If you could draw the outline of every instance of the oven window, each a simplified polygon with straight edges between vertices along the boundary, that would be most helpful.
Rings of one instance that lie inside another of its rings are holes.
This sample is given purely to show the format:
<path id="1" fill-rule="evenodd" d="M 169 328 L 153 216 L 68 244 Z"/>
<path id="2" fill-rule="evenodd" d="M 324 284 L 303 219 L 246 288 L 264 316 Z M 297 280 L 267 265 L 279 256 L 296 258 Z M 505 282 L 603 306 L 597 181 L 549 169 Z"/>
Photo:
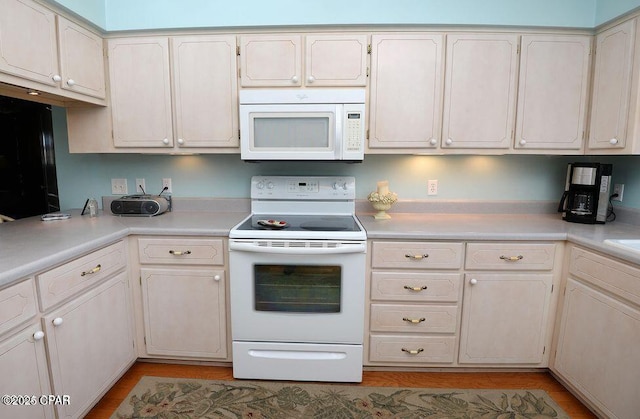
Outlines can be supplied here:
<path id="1" fill-rule="evenodd" d="M 295 312 L 302 313 L 339 313 L 341 309 L 341 266 L 274 265 L 254 265 L 255 298 L 255 311 Z"/>

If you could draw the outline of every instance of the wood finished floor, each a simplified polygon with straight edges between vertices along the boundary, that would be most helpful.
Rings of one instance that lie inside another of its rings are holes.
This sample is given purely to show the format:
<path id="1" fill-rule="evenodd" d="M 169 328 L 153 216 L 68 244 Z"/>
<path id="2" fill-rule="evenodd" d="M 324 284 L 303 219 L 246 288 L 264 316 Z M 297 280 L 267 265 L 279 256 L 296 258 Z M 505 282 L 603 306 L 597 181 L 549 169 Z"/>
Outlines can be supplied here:
<path id="1" fill-rule="evenodd" d="M 416 387 L 435 388 L 501 388 L 544 389 L 573 419 L 596 418 L 587 408 L 548 373 L 496 372 L 480 373 L 472 372 L 396 372 L 364 371 L 362 386 Z M 223 367 L 136 362 L 129 370 L 109 391 L 88 414 L 86 418 L 96 419 L 109 418 L 143 375 L 167 377 L 221 380 L 233 380 L 231 367 Z"/>

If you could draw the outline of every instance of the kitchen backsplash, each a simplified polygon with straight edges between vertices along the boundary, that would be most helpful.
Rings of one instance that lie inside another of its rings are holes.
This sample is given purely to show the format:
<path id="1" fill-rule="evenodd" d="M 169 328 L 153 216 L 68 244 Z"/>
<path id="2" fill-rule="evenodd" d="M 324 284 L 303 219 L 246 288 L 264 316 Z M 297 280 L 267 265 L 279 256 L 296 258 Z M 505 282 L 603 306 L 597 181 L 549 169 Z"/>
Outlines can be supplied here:
<path id="1" fill-rule="evenodd" d="M 397 193 L 400 200 L 449 201 L 455 200 L 476 201 L 556 201 L 562 196 L 567 163 L 577 161 L 595 161 L 614 164 L 613 183 L 625 183 L 624 201 L 620 205 L 630 208 L 640 208 L 640 156 L 606 157 L 507 155 L 503 156 L 474 156 L 366 155 L 363 163 L 279 162 L 248 163 L 240 160 L 239 154 L 174 156 L 169 155 L 113 154 L 72 154 L 68 153 L 66 118 L 64 108 L 53 107 L 54 134 L 61 208 L 80 208 L 88 196 L 97 197 L 111 195 L 111 178 L 127 178 L 129 193 L 135 193 L 135 178 L 145 178 L 148 193 L 160 193 L 163 178 L 172 178 L 173 196 L 185 197 L 247 198 L 249 194 L 249 182 L 252 175 L 347 175 L 356 177 L 358 199 L 365 199 L 370 192 L 374 191 L 378 180 L 388 180 L 392 191 Z M 431 179 L 438 179 L 438 195 L 427 196 L 427 181 Z"/>

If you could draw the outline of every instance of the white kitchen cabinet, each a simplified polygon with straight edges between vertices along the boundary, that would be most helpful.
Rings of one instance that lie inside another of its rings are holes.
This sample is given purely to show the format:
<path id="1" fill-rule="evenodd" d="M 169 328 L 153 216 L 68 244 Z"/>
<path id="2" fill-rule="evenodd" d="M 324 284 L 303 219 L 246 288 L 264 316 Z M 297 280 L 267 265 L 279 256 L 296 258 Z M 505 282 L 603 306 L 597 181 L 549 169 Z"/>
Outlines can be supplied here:
<path id="1" fill-rule="evenodd" d="M 411 149 L 423 151 L 439 149 L 441 129 L 444 49 L 444 35 L 436 33 L 415 33 L 391 34 L 376 34 L 372 35 L 370 112 L 369 133 L 369 148 L 373 152 L 383 149 Z"/>
<path id="2" fill-rule="evenodd" d="M 465 265 L 466 270 L 462 307 L 462 318 L 459 359 L 459 364 L 481 364 L 546 366 L 548 358 L 546 347 L 550 341 L 550 315 L 554 277 L 553 271 L 556 257 L 556 245 L 552 243 L 468 243 Z"/>
<path id="3" fill-rule="evenodd" d="M 57 16 L 57 30 L 59 43 L 61 88 L 71 91 L 103 99 L 106 95 L 104 51 L 102 38 L 94 33 L 60 16 Z"/>
<path id="4" fill-rule="evenodd" d="M 595 153 L 606 152 L 612 152 L 625 153 L 629 145 L 628 128 L 634 57 L 636 39 L 636 19 L 631 19 L 597 34 L 595 40 L 595 60 L 590 125 L 588 145 L 589 149 Z"/>
<path id="5" fill-rule="evenodd" d="M 463 247 L 462 243 L 432 242 L 400 242 L 375 240 L 371 243 L 372 265 L 369 284 L 368 327 L 366 365 L 403 366 L 431 366 L 454 365 L 459 328 L 461 287 L 461 274 Z"/>
<path id="6" fill-rule="evenodd" d="M 173 99 L 175 106 L 174 118 L 177 144 L 179 148 L 210 147 L 239 147 L 236 56 L 236 41 L 234 36 L 180 36 L 171 38 L 172 56 Z"/>
<path id="7" fill-rule="evenodd" d="M 116 147 L 172 147 L 174 143 L 172 117 L 169 60 L 169 42 L 167 37 L 137 37 L 135 38 L 121 38 L 108 40 L 109 71 L 110 75 L 111 107 L 113 122 L 113 140 Z"/>
<path id="8" fill-rule="evenodd" d="M 523 35 L 521 41 L 521 52 L 515 145 L 515 149 L 521 152 L 526 150 L 570 152 L 573 154 L 582 153 L 586 127 L 586 112 L 588 100 L 589 68 L 590 62 L 591 36 L 583 35 Z"/>
<path id="9" fill-rule="evenodd" d="M 40 396 L 52 394 L 49 382 L 49 375 L 47 367 L 47 360 L 45 350 L 44 333 L 38 324 L 33 324 L 14 335 L 7 337 L 0 337 L 0 385 L 0 392 L 4 395 L 14 395 L 18 397 L 37 397 L 29 399 L 29 405 L 25 405 L 22 399 L 14 405 L 0 404 L 0 417 L 16 419 L 49 419 L 54 417 L 52 404 L 40 404 Z"/>
<path id="10" fill-rule="evenodd" d="M 135 360 L 134 342 L 132 330 L 128 275 L 123 272 L 42 318 L 46 335 L 54 394 L 69 395 L 72 403 L 55 406 L 58 418 L 72 418 L 81 417 L 108 389 Z"/>
<path id="11" fill-rule="evenodd" d="M 516 91 L 516 82 L 518 74 L 518 34 L 479 34 L 469 33 L 461 34 L 453 33 L 447 35 L 442 144 L 443 149 L 492 149 L 496 151 L 509 149 L 514 136 Z"/>
<path id="12" fill-rule="evenodd" d="M 240 87 L 290 87 L 355 86 L 365 86 L 367 79 L 367 36 L 358 34 L 309 34 L 305 35 L 295 34 L 258 34 L 254 35 L 244 35 L 239 38 L 240 70 Z M 305 45 L 303 53 L 303 38 Z"/>
<path id="13" fill-rule="evenodd" d="M 555 359 L 552 365 L 553 370 L 596 409 L 600 416 L 612 418 L 635 418 L 640 410 L 640 376 L 637 369 L 640 363 L 640 271 L 638 266 L 626 263 L 573 246 L 569 256 L 569 271 L 566 283 L 559 326 Z"/>
<path id="14" fill-rule="evenodd" d="M 102 37 L 56 14 L 51 10 L 38 3 L 28 0 L 0 0 L 0 80 L 9 84 L 54 94 L 63 102 L 68 98 L 98 104 L 104 104 L 106 89 L 103 44 Z"/>
<path id="15" fill-rule="evenodd" d="M 227 295 L 224 244 L 222 239 L 169 237 L 165 238 L 138 238 L 138 259 L 140 264 L 141 306 L 144 328 L 145 356 L 227 360 L 228 354 L 227 308 L 226 301 Z"/>

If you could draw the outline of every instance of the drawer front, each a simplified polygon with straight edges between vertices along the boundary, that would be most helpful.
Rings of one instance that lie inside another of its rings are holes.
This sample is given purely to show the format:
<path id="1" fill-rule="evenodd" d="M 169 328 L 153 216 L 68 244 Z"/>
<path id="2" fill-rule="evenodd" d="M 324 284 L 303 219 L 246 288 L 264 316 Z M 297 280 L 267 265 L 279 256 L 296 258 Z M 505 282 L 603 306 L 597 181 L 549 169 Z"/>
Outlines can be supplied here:
<path id="1" fill-rule="evenodd" d="M 471 270 L 553 270 L 556 248 L 555 243 L 468 243 L 467 248 L 465 267 Z"/>
<path id="2" fill-rule="evenodd" d="M 138 242 L 139 259 L 141 264 L 205 265 L 224 265 L 224 248 L 222 239 L 206 239 L 140 238 Z"/>
<path id="3" fill-rule="evenodd" d="M 0 334 L 5 332 L 22 323 L 27 321 L 35 316 L 37 311 L 34 283 L 33 278 L 27 280 L 4 289 L 0 291 Z"/>
<path id="4" fill-rule="evenodd" d="M 449 273 L 398 272 L 387 272 L 380 271 L 372 273 L 371 280 L 371 300 L 384 300 L 426 302 L 457 302 L 460 294 L 461 278 L 461 274 Z"/>
<path id="5" fill-rule="evenodd" d="M 456 269 L 462 267 L 463 243 L 433 242 L 397 242 L 375 241 L 372 244 L 372 266 L 375 268 L 398 268 L 421 269 Z"/>
<path id="6" fill-rule="evenodd" d="M 374 362 L 405 363 L 453 363 L 455 356 L 455 351 L 456 341 L 455 336 L 411 336 L 371 335 L 369 343 L 369 361 Z"/>
<path id="7" fill-rule="evenodd" d="M 370 327 L 370 331 L 385 332 L 434 333 L 456 333 L 458 306 L 434 305 L 433 306 L 419 305 L 388 304 L 372 304 L 370 316 L 371 322 Z"/>
<path id="8" fill-rule="evenodd" d="M 73 295 L 101 281 L 126 266 L 126 254 L 124 242 L 119 242 L 96 251 L 41 274 L 37 276 L 37 283 L 40 291 L 39 295 L 41 308 L 45 310 Z"/>
<path id="9" fill-rule="evenodd" d="M 570 274 L 576 277 L 587 281 L 634 303 L 640 305 L 640 269 L 634 266 L 613 260 L 603 256 L 578 248 L 573 247 L 571 251 L 569 268 Z"/>

